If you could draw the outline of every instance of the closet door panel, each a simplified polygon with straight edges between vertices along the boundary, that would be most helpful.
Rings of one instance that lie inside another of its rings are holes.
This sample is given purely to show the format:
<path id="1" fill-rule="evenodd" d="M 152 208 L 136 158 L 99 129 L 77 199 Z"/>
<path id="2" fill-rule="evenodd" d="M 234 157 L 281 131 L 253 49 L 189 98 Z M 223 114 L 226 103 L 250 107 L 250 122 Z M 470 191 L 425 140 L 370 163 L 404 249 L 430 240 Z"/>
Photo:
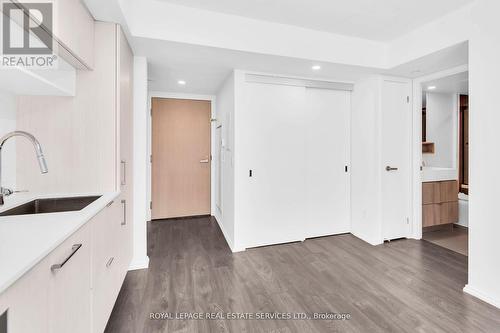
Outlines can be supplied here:
<path id="1" fill-rule="evenodd" d="M 346 91 L 308 88 L 306 90 L 304 121 L 305 145 L 305 178 L 306 190 L 305 195 L 305 213 L 306 237 L 315 237 L 348 232 L 350 231 L 349 209 L 348 201 L 349 191 L 348 174 L 345 169 L 348 164 L 348 137 L 350 102 L 350 92 Z"/>
<path id="2" fill-rule="evenodd" d="M 305 87 L 300 87 L 246 82 L 244 87 L 245 91 L 243 95 L 244 109 L 237 115 L 239 123 L 237 149 L 239 167 L 246 180 L 239 184 L 238 212 L 244 229 L 242 243 L 246 247 L 268 245 L 300 240 L 304 239 L 305 233 L 304 221 L 305 217 L 304 201 L 305 197 L 305 177 L 304 103 Z"/>

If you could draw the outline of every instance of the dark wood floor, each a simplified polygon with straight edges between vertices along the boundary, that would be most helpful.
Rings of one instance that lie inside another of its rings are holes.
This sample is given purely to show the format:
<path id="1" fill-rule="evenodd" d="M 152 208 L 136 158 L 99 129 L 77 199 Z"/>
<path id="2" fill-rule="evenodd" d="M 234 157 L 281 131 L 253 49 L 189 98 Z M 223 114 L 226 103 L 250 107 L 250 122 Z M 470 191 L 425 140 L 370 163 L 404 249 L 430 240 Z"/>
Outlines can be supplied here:
<path id="1" fill-rule="evenodd" d="M 344 235 L 308 240 L 304 242 L 252 249 L 236 254 L 231 253 L 216 222 L 208 218 L 151 222 L 148 226 L 150 268 L 128 273 L 105 332 L 364 332 L 500 332 L 500 310 L 463 293 L 462 289 L 467 280 L 467 260 L 465 256 L 424 241 L 401 240 L 374 247 L 350 235 Z M 348 313 L 352 318 L 343 321 L 321 320 L 150 320 L 150 312 L 174 313 L 193 312 L 215 313 L 219 312 L 260 313 Z"/>

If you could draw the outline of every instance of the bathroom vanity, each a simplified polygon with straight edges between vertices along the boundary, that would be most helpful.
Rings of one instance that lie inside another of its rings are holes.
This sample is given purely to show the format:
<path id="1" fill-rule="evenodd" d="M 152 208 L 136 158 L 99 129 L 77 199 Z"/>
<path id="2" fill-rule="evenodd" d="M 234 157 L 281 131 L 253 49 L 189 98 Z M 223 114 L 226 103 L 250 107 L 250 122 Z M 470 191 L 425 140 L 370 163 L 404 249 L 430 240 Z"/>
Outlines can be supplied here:
<path id="1" fill-rule="evenodd" d="M 458 184 L 456 180 L 447 180 L 441 181 L 422 182 L 422 227 L 428 227 L 456 223 L 458 222 Z"/>

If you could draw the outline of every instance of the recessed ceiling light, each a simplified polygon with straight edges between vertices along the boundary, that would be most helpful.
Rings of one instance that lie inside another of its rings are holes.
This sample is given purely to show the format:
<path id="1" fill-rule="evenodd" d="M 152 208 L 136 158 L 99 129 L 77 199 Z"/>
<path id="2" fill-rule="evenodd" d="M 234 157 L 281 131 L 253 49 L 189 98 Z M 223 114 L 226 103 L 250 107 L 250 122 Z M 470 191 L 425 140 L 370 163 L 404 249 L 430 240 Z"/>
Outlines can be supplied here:
<path id="1" fill-rule="evenodd" d="M 316 71 L 321 69 L 321 66 L 319 65 L 314 65 L 311 67 L 313 68 L 311 69 Z"/>
<path id="2" fill-rule="evenodd" d="M 435 90 L 436 88 L 436 86 L 428 86 L 427 89 L 430 90 Z"/>
<path id="3" fill-rule="evenodd" d="M 179 80 L 177 83 L 180 85 L 186 85 L 186 81 L 182 80 Z"/>

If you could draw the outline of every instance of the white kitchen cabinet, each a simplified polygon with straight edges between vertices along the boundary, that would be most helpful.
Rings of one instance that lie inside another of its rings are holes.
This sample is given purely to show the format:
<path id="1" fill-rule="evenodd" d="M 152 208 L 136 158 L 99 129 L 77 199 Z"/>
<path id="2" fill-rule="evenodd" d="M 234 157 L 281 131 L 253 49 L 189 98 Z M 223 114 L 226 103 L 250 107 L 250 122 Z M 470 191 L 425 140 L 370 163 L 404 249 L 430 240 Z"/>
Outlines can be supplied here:
<path id="1" fill-rule="evenodd" d="M 49 277 L 49 295 L 48 299 L 49 309 L 49 332 L 54 333 L 65 333 L 69 332 L 76 333 L 86 333 L 90 331 L 90 320 L 91 316 L 90 311 L 90 254 L 91 250 L 90 227 L 87 223 L 49 255 L 49 265 L 45 265 L 45 270 Z"/>
<path id="2" fill-rule="evenodd" d="M 33 268 L 2 294 L 0 296 L 0 314 L 8 311 L 8 333 L 24 332 L 43 333 L 49 332 L 48 323 L 49 323 L 48 296 L 49 291 L 47 287 L 49 282 L 48 259 L 45 259 Z"/>
<path id="3" fill-rule="evenodd" d="M 50 173 L 43 176 L 32 172 L 32 151 L 23 145 L 17 145 L 17 158 L 27 163 L 18 163 L 18 172 L 21 176 L 19 186 L 26 186 L 30 191 L 67 193 L 80 192 L 121 192 L 110 206 L 105 208 L 89 222 L 91 246 L 89 263 L 83 274 L 89 274 L 90 319 L 82 315 L 81 320 L 88 319 L 89 331 L 103 332 L 129 266 L 132 254 L 132 148 L 132 81 L 133 55 L 119 24 L 95 22 L 95 49 L 100 51 L 95 59 L 93 71 L 78 71 L 77 76 L 77 95 L 71 98 L 30 96 L 19 96 L 17 120 L 18 128 L 33 133 L 43 142 L 44 150 L 50 158 Z M 57 303 L 49 307 L 54 314 L 59 307 Z M 42 281 L 38 288 L 46 289 L 47 284 Z M 58 300 L 58 289 L 51 300 Z M 79 278 L 80 290 L 86 290 Z M 75 324 L 84 324 L 76 319 Z M 61 322 L 63 328 L 66 322 Z"/>
<path id="4" fill-rule="evenodd" d="M 43 25 L 43 31 L 46 35 L 46 38 L 52 38 L 54 52 L 64 59 L 74 67 L 78 69 L 92 69 L 94 58 L 94 19 L 86 7 L 81 0 L 52 0 L 52 27 Z M 7 0 L 26 12 L 29 10 L 29 4 L 11 0 Z M 43 18 L 40 23 L 40 18 L 31 15 L 32 26 L 43 24 Z M 21 27 L 23 27 L 23 15 L 18 18 L 13 16 L 13 22 L 15 22 Z M 33 38 L 38 38 L 32 34 Z"/>
<path id="5" fill-rule="evenodd" d="M 0 314 L 8 309 L 8 332 L 33 332 L 68 333 L 89 332 L 91 316 L 90 309 L 90 227 L 86 224 L 71 236 L 15 283 L 0 296 Z M 52 269 L 58 263 L 61 267 Z M 73 245 L 82 245 L 77 247 Z"/>
<path id="6" fill-rule="evenodd" d="M 117 85 L 119 88 L 117 92 L 117 105 L 119 112 L 120 121 L 119 140 L 120 163 L 122 168 L 120 170 L 120 202 L 122 206 L 122 217 L 121 230 L 118 238 L 119 246 L 122 250 L 122 256 L 117 264 L 121 267 L 120 271 L 127 270 L 132 256 L 132 227 L 133 207 L 132 203 L 133 195 L 133 93 L 133 54 L 122 30 L 116 25 L 117 60 L 118 62 Z M 124 275 L 118 277 L 120 285 L 124 278 Z"/>
<path id="7" fill-rule="evenodd" d="M 121 260 L 119 250 L 117 239 L 120 231 L 121 211 L 121 204 L 115 200 L 91 221 L 92 237 L 93 244 L 92 251 L 92 332 L 103 332 L 111 312 L 121 284 L 117 280 L 117 262 Z"/>
<path id="8" fill-rule="evenodd" d="M 56 0 L 55 3 L 57 25 L 55 33 L 55 38 L 59 44 L 59 54 L 68 61 L 72 63 L 77 68 L 82 69 L 86 68 L 89 69 L 93 68 L 94 56 L 94 20 L 89 12 L 81 0 Z"/>

